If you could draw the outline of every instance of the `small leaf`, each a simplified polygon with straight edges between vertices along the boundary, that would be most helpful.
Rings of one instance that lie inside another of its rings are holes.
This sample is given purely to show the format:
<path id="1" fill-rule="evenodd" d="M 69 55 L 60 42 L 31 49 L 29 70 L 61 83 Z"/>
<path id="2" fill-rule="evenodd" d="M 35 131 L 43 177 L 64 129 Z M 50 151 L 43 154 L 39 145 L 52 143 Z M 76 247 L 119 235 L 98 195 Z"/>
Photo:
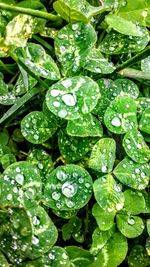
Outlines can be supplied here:
<path id="1" fill-rule="evenodd" d="M 113 225 L 110 229 L 106 231 L 102 231 L 97 227 L 94 231 L 92 237 L 92 245 L 90 249 L 90 251 L 93 255 L 97 255 L 101 249 L 105 246 L 109 239 L 111 238 L 115 231 L 115 226 Z"/>
<path id="2" fill-rule="evenodd" d="M 132 36 L 141 36 L 141 28 L 137 25 L 128 20 L 125 19 L 121 17 L 114 14 L 110 14 L 108 15 L 107 15 L 105 19 L 110 28 L 112 28 L 116 31 L 122 34 Z"/>
<path id="3" fill-rule="evenodd" d="M 143 113 L 141 119 L 139 123 L 139 129 L 144 132 L 150 134 L 150 108 L 146 108 Z"/>
<path id="4" fill-rule="evenodd" d="M 95 256 L 95 262 L 92 264 L 88 266 L 91 267 L 99 267 L 97 266 L 106 267 L 115 267 L 120 265 L 125 258 L 127 253 L 128 248 L 127 239 L 119 232 L 115 232 L 98 254 L 96 258 Z"/>
<path id="5" fill-rule="evenodd" d="M 93 262 L 94 258 L 92 254 L 88 251 L 79 247 L 75 246 L 68 246 L 65 248 L 70 259 L 71 263 L 72 266 L 77 267 L 86 267 Z"/>
<path id="6" fill-rule="evenodd" d="M 44 195 L 45 205 L 54 209 L 63 210 L 73 210 L 78 209 L 86 205 L 90 198 L 91 198 L 92 192 L 92 179 L 88 172 L 80 166 L 71 164 L 66 164 L 68 165 L 57 167 L 50 175 L 47 179 L 47 182 L 44 189 Z"/>
<path id="7" fill-rule="evenodd" d="M 102 231 L 106 231 L 110 229 L 113 225 L 114 223 L 114 219 L 116 212 L 114 211 L 108 213 L 108 212 L 104 210 L 96 203 L 95 203 L 92 209 L 92 214 L 95 218 L 99 228 Z"/>
<path id="8" fill-rule="evenodd" d="M 57 129 L 57 127 L 56 125 L 52 125 L 43 112 L 37 111 L 33 111 L 26 115 L 21 122 L 21 130 L 22 134 L 25 138 L 25 139 L 34 144 L 40 144 L 44 142 L 50 138 L 54 133 Z"/>
<path id="9" fill-rule="evenodd" d="M 15 51 L 15 52 L 20 60 L 36 75 L 39 76 L 46 78 L 50 80 L 58 80 L 60 79 L 60 75 L 59 70 L 56 64 L 50 55 L 46 54 L 45 50 L 44 49 L 41 45 L 33 43 L 28 43 L 28 45 L 24 48 L 17 48 Z"/>
<path id="10" fill-rule="evenodd" d="M 83 158 L 92 147 L 93 145 L 97 140 L 97 139 L 90 137 L 74 137 L 67 135 L 61 129 L 58 136 L 58 144 L 60 152 L 64 159 L 68 162 L 74 162 L 79 160 Z"/>
<path id="11" fill-rule="evenodd" d="M 62 227 L 62 236 L 64 241 L 69 240 L 71 237 L 72 235 L 74 239 L 78 234 L 81 228 L 82 224 L 82 220 L 80 219 L 76 216 L 75 216 L 71 218 L 68 223 L 64 224 Z"/>
<path id="12" fill-rule="evenodd" d="M 118 96 L 112 101 L 110 105 L 107 109 L 104 116 L 104 121 L 107 128 L 112 132 L 117 134 L 121 134 L 125 133 L 134 128 L 137 127 L 137 121 L 136 114 L 137 110 L 135 102 L 131 97 L 127 96 Z"/>
<path id="13" fill-rule="evenodd" d="M 92 149 L 91 154 L 89 161 L 89 167 L 95 170 L 103 173 L 107 173 L 111 172 L 114 164 L 115 158 L 116 148 L 116 144 L 113 138 L 102 138 L 94 145 Z"/>
<path id="14" fill-rule="evenodd" d="M 111 55 L 118 54 L 136 52 L 138 52 L 144 49 L 148 43 L 149 41 L 148 33 L 146 28 L 142 27 L 141 28 L 141 35 L 139 36 L 129 36 L 121 34 L 116 31 L 112 30 L 108 33 L 100 44 L 99 48 L 101 52 L 107 54 Z"/>
<path id="15" fill-rule="evenodd" d="M 98 179 L 94 181 L 93 187 L 95 198 L 100 207 L 105 211 L 110 212 L 117 211 L 122 209 L 124 204 L 124 196 L 121 190 L 121 189 L 120 185 L 117 184 L 112 175 L 108 174 L 108 175 L 101 177 Z"/>
<path id="16" fill-rule="evenodd" d="M 35 166 L 28 162 L 22 161 L 20 161 L 12 164 L 6 168 L 0 181 L 0 189 L 1 193 L 0 198 L 0 205 L 21 205 L 26 207 L 30 207 L 34 205 L 37 200 L 41 199 L 41 178 L 39 174 L 38 170 Z"/>
<path id="17" fill-rule="evenodd" d="M 141 190 L 145 189 L 148 186 L 149 182 L 149 166 L 147 163 L 143 164 L 136 163 L 126 157 L 117 165 L 113 172 L 114 174 L 120 182 L 134 189 Z"/>
<path id="18" fill-rule="evenodd" d="M 128 189 L 124 191 L 124 195 L 125 199 L 124 206 L 122 212 L 123 214 L 124 212 L 127 213 L 129 216 L 129 214 L 136 215 L 140 213 L 143 213 L 145 208 L 145 201 L 144 197 L 141 192 L 139 192 L 135 190 Z"/>
<path id="19" fill-rule="evenodd" d="M 87 114 L 75 120 L 72 120 L 68 121 L 67 127 L 66 130 L 68 135 L 82 137 L 95 136 L 102 137 L 103 133 L 103 129 L 101 123 L 91 114 Z"/>
<path id="20" fill-rule="evenodd" d="M 59 117 L 68 120 L 72 120 L 77 119 L 85 114 L 90 113 L 94 108 L 95 107 L 100 96 L 98 85 L 97 83 L 90 78 L 86 76 L 75 76 L 77 77 L 67 78 L 63 79 L 56 83 L 51 86 L 46 95 L 46 104 L 50 111 Z"/>
<path id="21" fill-rule="evenodd" d="M 93 47 L 89 53 L 86 59 L 86 62 L 84 66 L 84 69 L 86 69 L 93 73 L 100 73 L 107 74 L 112 73 L 115 69 L 113 65 L 114 64 L 110 62 L 105 58 L 104 57 L 98 49 L 94 49 Z"/>
<path id="22" fill-rule="evenodd" d="M 150 152 L 149 148 L 146 144 L 143 137 L 139 131 L 135 129 L 132 129 L 132 130 L 126 133 L 123 140 L 123 146 L 128 156 L 132 158 L 135 162 L 141 163 L 145 163 L 149 161 L 150 159 Z"/>
<path id="23" fill-rule="evenodd" d="M 3 131 L 4 132 L 0 132 L 0 145 L 3 146 L 7 145 L 9 138 L 9 136 L 7 132 Z"/>
<path id="24" fill-rule="evenodd" d="M 35 259 L 43 255 L 44 254 L 56 243 L 58 235 L 57 230 L 50 218 L 46 212 L 42 207 L 38 206 L 34 206 L 34 207 L 27 210 L 27 213 L 32 223 L 32 227 L 33 231 L 32 236 L 32 243 L 28 252 L 27 258 L 28 257 L 31 259 Z"/>
<path id="25" fill-rule="evenodd" d="M 6 33 L 4 42 L 6 46 L 25 47 L 26 44 L 29 38 L 31 38 L 34 31 L 35 26 L 35 22 L 34 17 L 28 15 L 20 14 L 16 16 L 7 24 L 6 29 Z"/>
<path id="26" fill-rule="evenodd" d="M 141 218 L 137 216 L 131 216 L 119 214 L 117 216 L 116 214 L 117 226 L 118 228 L 123 235 L 129 238 L 134 238 L 142 234 L 142 233 L 144 229 L 144 224 Z"/>
<path id="27" fill-rule="evenodd" d="M 61 17 L 69 22 L 73 22 L 78 21 L 88 22 L 89 18 L 96 15 L 108 10 L 108 8 L 104 6 L 100 6 L 98 7 L 92 6 L 85 0 L 78 0 L 74 1 L 66 0 L 60 0 L 54 2 L 53 6 L 56 12 L 61 15 Z"/>
<path id="28" fill-rule="evenodd" d="M 68 25 L 64 27 L 59 31 L 54 43 L 55 47 L 55 51 L 57 58 L 61 65 L 61 70 L 63 75 L 66 76 L 73 76 L 84 66 L 86 58 L 89 54 L 90 50 L 96 42 L 97 38 L 96 33 L 92 25 L 91 24 L 87 24 L 80 22 L 79 22 L 72 24 L 68 24 Z"/>
<path id="29" fill-rule="evenodd" d="M 146 251 L 144 247 L 140 245 L 135 245 L 132 249 L 128 257 L 128 263 L 130 267 L 145 267 L 149 266 L 150 262 L 149 258 Z"/>

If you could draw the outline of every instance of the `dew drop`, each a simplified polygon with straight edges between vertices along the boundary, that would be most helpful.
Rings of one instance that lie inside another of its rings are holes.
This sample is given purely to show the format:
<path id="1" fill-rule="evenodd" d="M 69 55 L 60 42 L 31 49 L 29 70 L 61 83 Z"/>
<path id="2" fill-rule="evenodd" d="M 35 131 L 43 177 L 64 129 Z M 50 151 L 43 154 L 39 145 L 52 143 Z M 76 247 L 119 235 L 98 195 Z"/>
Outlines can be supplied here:
<path id="1" fill-rule="evenodd" d="M 67 116 L 67 111 L 63 109 L 59 111 L 58 114 L 59 117 L 64 118 Z"/>
<path id="2" fill-rule="evenodd" d="M 23 185 L 24 181 L 24 175 L 20 174 L 17 174 L 15 178 L 15 179 L 18 184 Z"/>
<path id="3" fill-rule="evenodd" d="M 40 224 L 40 220 L 36 217 L 38 216 L 34 216 L 32 221 L 33 221 L 34 226 L 35 225 L 39 225 Z"/>
<path id="4" fill-rule="evenodd" d="M 35 140 L 38 140 L 39 138 L 40 137 L 36 134 L 33 136 Z"/>
<path id="5" fill-rule="evenodd" d="M 129 219 L 128 217 L 128 224 L 133 225 L 135 224 L 135 219 L 130 217 Z"/>
<path id="6" fill-rule="evenodd" d="M 69 88 L 72 84 L 72 83 L 71 79 L 66 79 L 61 82 L 62 84 L 65 88 Z"/>
<path id="7" fill-rule="evenodd" d="M 52 97 L 57 97 L 59 94 L 59 90 L 53 89 L 53 91 L 52 89 L 50 93 Z"/>
<path id="8" fill-rule="evenodd" d="M 52 194 L 52 198 L 57 201 L 58 199 L 59 201 L 59 199 L 61 195 L 61 194 L 57 192 L 53 192 Z"/>
<path id="9" fill-rule="evenodd" d="M 112 125 L 116 127 L 122 126 L 121 125 L 121 121 L 118 117 L 114 117 L 111 122 Z"/>
<path id="10" fill-rule="evenodd" d="M 67 178 L 67 174 L 64 172 L 60 170 L 58 171 L 57 171 L 56 175 L 57 179 L 62 180 L 60 181 L 65 181 Z"/>
<path id="11" fill-rule="evenodd" d="M 12 200 L 12 195 L 10 194 L 8 194 L 6 198 L 8 199 L 6 200 Z"/>
<path id="12" fill-rule="evenodd" d="M 19 167 L 16 167 L 16 171 L 18 174 L 21 170 Z"/>
<path id="13" fill-rule="evenodd" d="M 67 199 L 66 198 L 66 203 L 67 207 L 71 208 L 74 207 L 74 203 L 71 201 Z"/>
<path id="14" fill-rule="evenodd" d="M 81 176 L 78 180 L 81 185 L 84 181 L 84 180 Z"/>
<path id="15" fill-rule="evenodd" d="M 62 258 L 66 260 L 68 257 L 66 253 L 63 253 L 62 256 Z"/>
<path id="16" fill-rule="evenodd" d="M 139 174 L 140 173 L 140 169 L 136 168 L 135 171 L 135 173 Z"/>
<path id="17" fill-rule="evenodd" d="M 63 195 L 64 195 L 68 198 L 69 198 L 73 197 L 76 193 L 77 189 L 75 185 L 68 182 L 65 182 L 62 186 L 62 191 Z"/>
<path id="18" fill-rule="evenodd" d="M 103 173 L 107 172 L 107 167 L 106 166 L 102 166 L 102 171 Z"/>
<path id="19" fill-rule="evenodd" d="M 68 106 L 75 106 L 76 102 L 76 100 L 74 96 L 70 94 L 66 94 L 62 96 L 62 101 Z"/>
<path id="20" fill-rule="evenodd" d="M 50 260 L 54 260 L 55 259 L 55 255 L 54 255 L 51 253 L 49 253 L 48 256 Z"/>
<path id="21" fill-rule="evenodd" d="M 37 245 L 38 245 L 39 241 L 39 239 L 35 236 L 33 236 L 32 239 L 32 244 Z"/>
<path id="22" fill-rule="evenodd" d="M 116 206 L 117 211 L 118 210 L 121 210 L 123 208 L 123 204 L 118 203 Z"/>
<path id="23" fill-rule="evenodd" d="M 72 25 L 72 30 L 77 30 L 79 26 L 79 25 L 75 23 L 73 24 Z"/>
<path id="24" fill-rule="evenodd" d="M 53 104 L 55 107 L 59 107 L 60 106 L 60 102 L 56 101 L 54 101 Z"/>

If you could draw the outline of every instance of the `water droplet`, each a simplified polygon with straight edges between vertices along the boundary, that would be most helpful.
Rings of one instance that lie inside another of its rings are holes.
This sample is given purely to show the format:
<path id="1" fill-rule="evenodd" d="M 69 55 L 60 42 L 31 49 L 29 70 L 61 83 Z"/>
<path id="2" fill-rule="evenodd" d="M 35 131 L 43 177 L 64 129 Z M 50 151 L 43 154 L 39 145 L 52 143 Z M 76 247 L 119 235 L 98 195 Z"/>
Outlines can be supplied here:
<path id="1" fill-rule="evenodd" d="M 120 185 L 116 185 L 115 184 L 114 189 L 116 192 L 121 192 L 121 188 L 122 189 Z"/>
<path id="2" fill-rule="evenodd" d="M 38 163 L 38 168 L 42 170 L 43 168 L 43 164 L 42 163 Z"/>
<path id="3" fill-rule="evenodd" d="M 35 140 L 38 140 L 39 138 L 40 137 L 36 134 L 33 135 L 35 136 L 33 136 Z"/>
<path id="4" fill-rule="evenodd" d="M 69 88 L 72 84 L 72 83 L 71 79 L 67 78 L 69 79 L 66 79 L 61 82 L 62 84 L 65 88 Z"/>
<path id="5" fill-rule="evenodd" d="M 146 177 L 144 176 L 146 176 L 144 172 L 141 172 L 141 177 L 144 178 Z"/>
<path id="6" fill-rule="evenodd" d="M 79 26 L 77 23 L 73 23 L 75 24 L 72 24 L 72 30 L 77 30 Z"/>
<path id="7" fill-rule="evenodd" d="M 116 209 L 119 210 L 121 210 L 123 207 L 123 202 L 122 204 L 120 203 L 116 205 Z"/>
<path id="8" fill-rule="evenodd" d="M 32 239 L 32 244 L 37 245 L 39 243 L 39 239 L 35 236 L 33 236 Z"/>
<path id="9" fill-rule="evenodd" d="M 59 117 L 64 118 L 67 116 L 67 111 L 63 109 L 59 111 L 58 114 Z"/>
<path id="10" fill-rule="evenodd" d="M 65 182 L 62 186 L 62 191 L 63 195 L 64 195 L 68 198 L 69 198 L 73 197 L 76 193 L 77 189 L 76 185 L 72 184 L 69 182 Z"/>
<path id="11" fill-rule="evenodd" d="M 67 199 L 66 198 L 66 202 L 65 200 L 67 207 L 71 208 L 74 207 L 75 204 L 71 201 Z"/>
<path id="12" fill-rule="evenodd" d="M 35 225 L 39 225 L 40 224 L 40 220 L 36 217 L 38 216 L 34 216 L 32 221 L 33 221 L 34 226 Z"/>
<path id="13" fill-rule="evenodd" d="M 63 253 L 62 255 L 63 259 L 66 259 L 64 260 L 68 259 L 68 257 L 66 253 Z"/>
<path id="14" fill-rule="evenodd" d="M 78 180 L 80 184 L 84 182 L 84 180 L 81 176 Z"/>
<path id="15" fill-rule="evenodd" d="M 135 171 L 135 173 L 138 173 L 136 174 L 140 173 L 140 169 L 136 168 Z"/>
<path id="16" fill-rule="evenodd" d="M 121 126 L 121 121 L 118 117 L 114 117 L 111 122 L 112 125 L 117 127 Z"/>
<path id="17" fill-rule="evenodd" d="M 64 172 L 60 170 L 58 171 L 57 171 L 56 175 L 57 179 L 62 180 L 60 181 L 65 181 L 67 178 L 67 174 Z"/>
<path id="18" fill-rule="evenodd" d="M 85 187 L 88 188 L 90 188 L 91 184 L 90 186 L 90 183 L 85 183 Z"/>
<path id="19" fill-rule="evenodd" d="M 125 139 L 125 141 L 128 145 L 130 142 L 130 140 L 129 139 Z"/>
<path id="20" fill-rule="evenodd" d="M 60 102 L 56 101 L 54 101 L 53 104 L 55 107 L 59 107 L 60 106 Z"/>
<path id="21" fill-rule="evenodd" d="M 129 218 L 128 219 L 128 224 L 133 225 L 135 224 L 135 219 L 131 217 Z"/>
<path id="22" fill-rule="evenodd" d="M 76 102 L 76 100 L 74 96 L 70 94 L 66 94 L 62 96 L 62 101 L 68 106 L 75 106 Z"/>
<path id="23" fill-rule="evenodd" d="M 127 148 L 130 149 L 131 149 L 131 145 L 127 145 Z"/>
<path id="24" fill-rule="evenodd" d="M 102 166 L 102 171 L 103 173 L 107 172 L 107 167 L 106 166 Z"/>
<path id="25" fill-rule="evenodd" d="M 17 187 L 14 187 L 13 190 L 14 193 L 18 193 L 18 191 Z"/>
<path id="26" fill-rule="evenodd" d="M 57 192 L 53 192 L 52 194 L 52 198 L 57 201 L 58 199 L 59 201 L 59 199 L 61 195 L 61 194 Z"/>
<path id="27" fill-rule="evenodd" d="M 6 200 L 12 200 L 12 195 L 10 194 L 8 194 L 6 198 L 8 199 Z"/>
<path id="28" fill-rule="evenodd" d="M 52 97 L 57 97 L 59 94 L 60 93 L 59 90 L 53 89 L 53 91 L 52 89 L 50 93 Z"/>
<path id="29" fill-rule="evenodd" d="M 50 260 L 54 260 L 55 259 L 55 255 L 54 255 L 51 253 L 49 253 L 48 256 Z"/>
<path id="30" fill-rule="evenodd" d="M 16 171 L 18 174 L 21 170 L 19 167 L 16 167 Z"/>
<path id="31" fill-rule="evenodd" d="M 23 185 L 24 181 L 24 175 L 20 174 L 17 174 L 15 178 L 15 179 L 18 184 Z"/>

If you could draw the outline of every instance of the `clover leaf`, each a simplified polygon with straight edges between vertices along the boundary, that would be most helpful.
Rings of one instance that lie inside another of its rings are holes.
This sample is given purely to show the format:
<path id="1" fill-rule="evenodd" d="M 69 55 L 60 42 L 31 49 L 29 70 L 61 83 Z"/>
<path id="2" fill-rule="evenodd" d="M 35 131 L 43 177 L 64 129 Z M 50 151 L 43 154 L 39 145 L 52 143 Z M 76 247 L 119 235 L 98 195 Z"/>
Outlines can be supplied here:
<path id="1" fill-rule="evenodd" d="M 128 263 L 130 267 L 134 265 L 136 267 L 144 267 L 148 266 L 150 262 L 149 259 L 149 258 L 145 249 L 142 245 L 135 245 L 132 249 L 129 255 L 128 259 Z"/>
<path id="2" fill-rule="evenodd" d="M 80 76 L 75 76 L 77 77 L 66 78 L 59 81 L 51 86 L 46 95 L 46 104 L 50 111 L 59 117 L 68 120 L 72 120 L 77 119 L 83 115 L 89 113 L 93 110 L 97 103 L 98 99 L 100 96 L 99 90 L 98 86 L 96 82 L 90 78 L 85 76 L 84 77 Z"/>
<path id="3" fill-rule="evenodd" d="M 122 213 L 133 214 L 131 215 L 136 215 L 143 212 L 145 208 L 146 202 L 145 204 L 145 199 L 141 192 L 135 190 L 129 189 L 128 189 L 124 191 L 124 195 L 125 199 L 124 206 L 122 212 Z"/>
<path id="4" fill-rule="evenodd" d="M 89 200 L 91 198 L 92 190 L 92 179 L 90 175 L 86 170 L 79 166 L 71 164 L 68 164 L 64 166 L 60 166 L 55 169 L 47 179 L 47 182 L 44 191 L 44 195 L 45 205 L 54 209 L 63 210 L 71 210 L 78 209 L 86 205 L 86 204 Z"/>
<path id="5" fill-rule="evenodd" d="M 114 221 L 114 218 L 116 213 L 113 209 L 113 211 L 108 213 L 108 212 L 101 208 L 98 204 L 99 203 L 95 203 L 92 209 L 92 213 L 95 218 L 97 223 L 100 230 L 105 231 L 109 230 L 113 225 Z"/>

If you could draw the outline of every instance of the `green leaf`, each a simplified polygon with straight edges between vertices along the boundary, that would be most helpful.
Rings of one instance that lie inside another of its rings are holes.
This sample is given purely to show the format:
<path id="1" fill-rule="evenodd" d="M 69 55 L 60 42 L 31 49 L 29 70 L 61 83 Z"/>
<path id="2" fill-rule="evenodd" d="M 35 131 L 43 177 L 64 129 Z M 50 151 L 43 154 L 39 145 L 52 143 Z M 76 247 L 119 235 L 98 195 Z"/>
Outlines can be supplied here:
<path id="1" fill-rule="evenodd" d="M 67 162 L 74 162 L 79 160 L 83 158 L 92 147 L 96 141 L 97 139 L 90 137 L 83 137 L 85 138 L 79 137 L 74 137 L 67 135 L 61 130 L 59 131 L 58 140 L 58 144 L 60 152 L 63 157 L 66 161 Z"/>
<path id="2" fill-rule="evenodd" d="M 126 185 L 134 189 L 141 190 L 145 189 L 148 186 L 149 182 L 149 165 L 146 163 L 142 164 L 133 162 L 133 161 L 126 157 L 117 165 L 113 172 L 114 174 L 121 183 Z"/>
<path id="3" fill-rule="evenodd" d="M 132 36 L 141 36 L 141 28 L 137 25 L 128 20 L 125 19 L 121 17 L 114 14 L 110 14 L 106 16 L 105 19 L 110 28 L 112 28 L 116 31 L 122 34 Z"/>
<path id="4" fill-rule="evenodd" d="M 95 262 L 92 264 L 88 266 L 91 267 L 99 267 L 97 266 L 106 267 L 115 267 L 120 265 L 125 258 L 127 253 L 128 247 L 127 241 L 125 237 L 120 233 L 119 232 L 115 232 L 111 238 L 109 239 L 107 243 L 98 254 L 96 258 L 95 257 Z"/>
<path id="5" fill-rule="evenodd" d="M 129 216 L 129 214 L 136 215 L 140 213 L 143 213 L 145 208 L 145 201 L 144 197 L 142 193 L 135 190 L 129 189 L 128 189 L 124 191 L 124 195 L 125 199 L 124 206 L 122 212 L 123 213 L 127 213 Z"/>
<path id="6" fill-rule="evenodd" d="M 144 71 L 148 72 L 149 71 L 150 73 L 150 56 L 147 57 L 142 60 L 141 61 L 141 67 L 142 71 L 143 71 L 146 72 Z"/>
<path id="7" fill-rule="evenodd" d="M 95 218 L 99 228 L 102 231 L 106 231 L 110 229 L 113 225 L 114 223 L 114 219 L 116 212 L 114 211 L 108 213 L 108 212 L 104 210 L 96 203 L 93 206 L 92 210 L 92 214 Z"/>
<path id="8" fill-rule="evenodd" d="M 90 251 L 93 255 L 97 255 L 101 249 L 105 246 L 109 239 L 111 238 L 115 231 L 115 226 L 113 225 L 110 229 L 106 231 L 102 231 L 97 227 L 94 231 L 92 237 L 92 241 L 93 239 L 92 245 L 90 249 Z"/>
<path id="9" fill-rule="evenodd" d="M 35 166 L 28 162 L 24 161 L 20 161 L 12 164 L 6 168 L 0 181 L 0 193 L 1 191 L 0 200 L 0 205 L 20 205 L 27 207 L 32 207 L 35 203 L 37 201 L 41 198 L 41 178 L 39 174 L 38 170 Z"/>
<path id="10" fill-rule="evenodd" d="M 135 101 L 130 97 L 128 96 L 118 96 L 112 101 L 110 105 L 106 110 L 104 117 L 104 121 L 107 128 L 112 132 L 118 134 L 122 134 L 127 132 L 132 129 L 137 127 L 137 120 L 136 115 L 137 109 Z"/>
<path id="11" fill-rule="evenodd" d="M 84 69 L 86 69 L 93 73 L 98 73 L 107 74 L 112 73 L 115 69 L 113 65 L 114 64 L 110 62 L 105 58 L 104 57 L 98 49 L 94 48 L 89 52 L 89 53 L 86 59 L 86 62 L 84 66 Z"/>
<path id="12" fill-rule="evenodd" d="M 78 209 L 86 205 L 91 197 L 92 193 L 92 179 L 88 172 L 80 166 L 71 164 L 66 164 L 68 165 L 57 167 L 50 175 L 47 179 L 47 182 L 44 189 L 44 197 L 45 205 L 54 209 L 63 210 L 73 210 Z"/>
<path id="13" fill-rule="evenodd" d="M 60 73 L 58 68 L 56 64 L 50 55 L 46 54 L 45 50 L 44 49 L 41 45 L 33 43 L 29 43 L 23 48 L 17 48 L 15 51 L 15 52 L 20 60 L 36 75 L 39 76 L 46 78 L 50 80 L 59 80 L 60 78 Z"/>
<path id="14" fill-rule="evenodd" d="M 123 235 L 129 238 L 134 238 L 142 234 L 142 233 L 144 229 L 144 224 L 141 218 L 137 216 L 133 216 L 118 214 L 117 216 L 116 214 L 117 226 L 118 228 Z"/>
<path id="15" fill-rule="evenodd" d="M 19 76 L 16 82 L 16 83 L 13 88 L 12 92 L 17 96 L 21 95 L 25 93 L 35 86 L 37 83 L 37 81 L 25 71 L 21 70 L 22 68 L 20 67 L 21 74 Z"/>
<path id="16" fill-rule="evenodd" d="M 0 162 L 1 160 L 1 162 L 3 169 L 6 169 L 7 167 L 15 162 L 16 162 L 16 157 L 12 154 L 6 154 L 2 156 Z"/>
<path id="17" fill-rule="evenodd" d="M 16 16 L 7 24 L 6 29 L 6 33 L 4 43 L 7 46 L 20 47 L 24 47 L 26 44 L 29 38 L 31 38 L 34 31 L 35 25 L 35 21 L 33 17 L 28 15 L 20 14 Z"/>
<path id="18" fill-rule="evenodd" d="M 57 13 L 61 15 L 61 17 L 69 22 L 74 22 L 79 21 L 88 22 L 89 18 L 90 18 L 107 10 L 108 10 L 108 8 L 104 6 L 95 7 L 90 5 L 86 0 L 65 0 L 57 0 L 59 1 L 55 1 L 53 5 L 54 9 Z"/>
<path id="19" fill-rule="evenodd" d="M 130 267 L 145 267 L 149 266 L 150 262 L 149 258 L 146 251 L 144 247 L 140 245 L 135 245 L 132 249 L 128 257 L 128 263 Z"/>
<path id="20" fill-rule="evenodd" d="M 68 135 L 82 137 L 86 137 L 90 136 L 97 137 L 95 136 L 102 137 L 103 133 L 103 129 L 101 124 L 93 115 L 89 113 L 89 114 L 84 115 L 81 117 L 75 120 L 72 120 L 68 121 L 67 127 L 66 130 Z"/>
<path id="21" fill-rule="evenodd" d="M 130 36 L 124 35 L 113 30 L 112 30 L 108 33 L 100 44 L 99 48 L 101 52 L 111 55 L 118 54 L 136 52 L 138 52 L 144 49 L 148 43 L 149 41 L 148 33 L 146 28 L 142 27 L 141 28 L 141 35 L 139 36 Z"/>
<path id="22" fill-rule="evenodd" d="M 84 65 L 86 61 L 86 57 L 87 57 L 91 49 L 96 42 L 97 38 L 96 33 L 92 25 L 91 24 L 87 24 L 80 22 L 78 22 L 73 24 L 69 24 L 61 29 L 58 33 L 57 37 L 55 39 L 55 51 L 57 58 L 61 65 L 61 71 L 64 76 L 74 76 Z"/>
<path id="23" fill-rule="evenodd" d="M 31 223 L 26 211 L 24 208 L 12 207 L 7 207 L 7 209 L 3 210 L 0 211 L 0 244 L 1 250 L 10 262 L 16 264 L 16 263 L 20 263 L 22 260 L 26 258 L 28 250 L 29 250 L 31 242 L 32 232 Z"/>
<path id="24" fill-rule="evenodd" d="M 140 97 L 136 100 L 137 104 L 138 114 L 138 118 L 142 119 L 141 118 L 142 114 L 146 108 L 150 108 L 150 99 L 146 97 Z"/>
<path id="25" fill-rule="evenodd" d="M 150 159 L 150 152 L 149 148 L 145 142 L 143 137 L 141 133 L 137 130 L 136 129 L 132 129 L 132 130 L 126 133 L 123 140 L 123 146 L 128 156 L 132 158 L 135 162 L 141 163 L 145 163 L 149 161 Z"/>
<path id="26" fill-rule="evenodd" d="M 9 267 L 9 264 L 2 252 L 0 252 L 0 258 L 1 266 L 8 267 Z"/>
<path id="27" fill-rule="evenodd" d="M 34 144 L 40 144 L 44 142 L 50 138 L 54 133 L 57 129 L 57 127 L 55 124 L 51 124 L 50 122 L 43 112 L 39 111 L 33 111 L 26 115 L 21 122 L 21 130 L 22 134 L 25 138 L 25 139 Z"/>
<path id="28" fill-rule="evenodd" d="M 75 77 L 63 79 L 52 85 L 48 91 L 46 95 L 46 103 L 50 111 L 59 117 L 64 119 L 71 120 L 77 119 L 85 114 L 90 113 L 94 108 L 95 107 L 100 96 L 98 85 L 97 83 L 90 78 L 86 76 L 77 76 Z"/>
<path id="29" fill-rule="evenodd" d="M 69 219 L 73 217 L 77 214 L 78 210 L 58 210 L 54 209 L 52 210 L 55 215 L 57 216 L 65 219 Z"/>
<path id="30" fill-rule="evenodd" d="M 105 211 L 110 212 L 117 211 L 122 209 L 124 204 L 124 196 L 121 190 L 121 186 L 118 184 L 116 182 L 111 174 L 108 174 L 94 181 L 93 187 L 95 198 L 100 207 Z"/>
<path id="31" fill-rule="evenodd" d="M 3 131 L 4 132 L 0 132 L 0 145 L 3 146 L 7 145 L 9 138 L 9 137 L 8 133 Z"/>
<path id="32" fill-rule="evenodd" d="M 102 138 L 93 146 L 90 157 L 89 162 L 89 167 L 97 171 L 104 173 L 108 173 L 112 171 L 115 159 L 116 148 L 116 144 L 114 139 L 112 138 Z"/>
<path id="33" fill-rule="evenodd" d="M 57 229 L 54 225 L 50 218 L 46 212 L 42 207 L 38 206 L 35 206 L 27 210 L 28 215 L 32 223 L 32 232 L 33 230 L 32 237 L 32 243 L 28 252 L 27 256 L 31 259 L 35 259 L 41 256 L 47 252 L 56 242 L 58 237 Z"/>
<path id="34" fill-rule="evenodd" d="M 72 266 L 77 267 L 86 267 L 93 262 L 94 258 L 92 254 L 88 251 L 79 247 L 75 246 L 68 246 L 65 248 L 70 259 L 71 263 Z"/>
<path id="35" fill-rule="evenodd" d="M 75 239 L 76 235 L 78 235 L 82 225 L 82 220 L 77 217 L 78 216 L 74 216 L 67 222 L 69 223 L 64 224 L 62 227 L 62 236 L 64 241 L 69 240 L 71 237 L 72 235 Z"/>
<path id="36" fill-rule="evenodd" d="M 149 22 L 150 12 L 150 8 L 149 1 L 147 0 L 146 1 L 136 0 L 134 4 L 132 0 L 128 0 L 126 3 L 126 5 L 122 7 L 120 7 L 117 13 L 120 16 L 128 20 L 130 20 L 136 23 L 138 23 L 145 26 L 150 26 L 150 20 Z"/>
<path id="37" fill-rule="evenodd" d="M 139 123 L 139 129 L 144 132 L 150 134 L 150 108 L 146 108 L 143 113 L 141 119 Z"/>

